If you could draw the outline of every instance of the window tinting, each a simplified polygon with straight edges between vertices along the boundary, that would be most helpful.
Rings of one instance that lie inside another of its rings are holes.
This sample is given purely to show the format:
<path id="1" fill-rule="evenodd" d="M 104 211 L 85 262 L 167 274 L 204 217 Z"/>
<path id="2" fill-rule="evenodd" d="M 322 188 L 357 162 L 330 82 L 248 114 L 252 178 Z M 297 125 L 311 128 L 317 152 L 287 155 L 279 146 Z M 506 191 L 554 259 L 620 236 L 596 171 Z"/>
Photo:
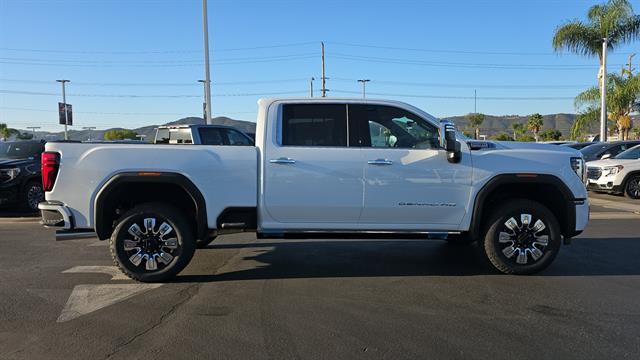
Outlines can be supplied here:
<path id="1" fill-rule="evenodd" d="M 363 105 L 350 105 L 350 121 L 357 122 L 361 135 L 361 145 L 367 147 L 425 149 L 438 148 L 439 144 L 438 129 L 421 118 L 414 114 L 401 109 L 389 106 Z"/>
<path id="2" fill-rule="evenodd" d="M 222 134 L 220 129 L 214 128 L 200 128 L 199 133 L 201 140 L 202 145 L 224 145 Z"/>
<path id="3" fill-rule="evenodd" d="M 347 130 L 346 105 L 322 104 L 291 104 L 283 106 L 282 137 L 282 145 L 289 146 L 337 146 L 342 147 L 347 146 Z"/>
<path id="4" fill-rule="evenodd" d="M 225 131 L 228 139 L 228 144 L 234 146 L 246 146 L 253 145 L 251 141 L 245 136 L 242 135 L 242 134 L 235 130 L 230 129 L 226 129 Z"/>

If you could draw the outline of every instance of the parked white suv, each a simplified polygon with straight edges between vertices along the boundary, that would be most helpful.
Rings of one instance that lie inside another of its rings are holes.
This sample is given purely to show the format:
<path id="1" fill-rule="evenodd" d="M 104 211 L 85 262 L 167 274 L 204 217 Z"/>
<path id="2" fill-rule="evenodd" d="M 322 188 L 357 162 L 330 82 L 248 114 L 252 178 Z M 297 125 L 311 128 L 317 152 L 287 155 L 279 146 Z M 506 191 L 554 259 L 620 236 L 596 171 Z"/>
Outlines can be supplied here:
<path id="1" fill-rule="evenodd" d="M 106 144 L 49 142 L 43 155 L 43 181 L 47 201 L 40 204 L 44 224 L 66 232 L 94 230 L 100 239 L 110 239 L 112 258 L 125 274 L 139 281 L 161 281 L 179 272 L 188 264 L 197 246 L 206 246 L 216 235 L 233 231 L 255 231 L 259 238 L 278 237 L 317 238 L 325 236 L 385 236 L 445 239 L 454 243 L 479 241 L 487 259 L 502 273 L 527 275 L 545 269 L 556 256 L 562 243 L 582 232 L 588 222 L 589 208 L 585 184 L 586 170 L 581 153 L 573 149 L 541 144 L 501 143 L 476 149 L 457 136 L 453 127 L 415 107 L 396 101 L 364 99 L 299 98 L 259 100 L 255 146 Z"/>
<path id="2" fill-rule="evenodd" d="M 616 194 L 624 193 L 628 197 L 635 199 L 640 199 L 640 144 L 623 152 L 614 157 L 603 160 L 592 161 L 587 163 L 588 169 L 588 189 L 597 192 L 617 193 Z"/>

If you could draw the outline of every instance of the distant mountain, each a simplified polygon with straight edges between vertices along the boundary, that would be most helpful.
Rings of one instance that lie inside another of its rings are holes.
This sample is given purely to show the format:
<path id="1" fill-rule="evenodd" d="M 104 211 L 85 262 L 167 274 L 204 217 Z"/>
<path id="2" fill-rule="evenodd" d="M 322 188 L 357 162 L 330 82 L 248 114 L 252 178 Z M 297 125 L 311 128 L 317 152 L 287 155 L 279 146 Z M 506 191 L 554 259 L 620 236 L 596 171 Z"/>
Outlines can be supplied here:
<path id="1" fill-rule="evenodd" d="M 504 116 L 485 115 L 485 119 L 480 129 L 481 134 L 489 136 L 494 136 L 500 133 L 505 133 L 510 134 L 513 133 L 512 124 L 517 123 L 526 124 L 528 122 L 529 116 L 508 115 Z M 554 129 L 561 131 L 565 137 L 569 134 L 571 127 L 575 120 L 576 114 L 568 114 L 560 113 L 556 114 L 543 115 L 544 126 L 541 130 Z M 471 130 L 469 123 L 465 116 L 455 116 L 444 118 L 456 124 L 457 128 L 463 130 Z"/>
<path id="2" fill-rule="evenodd" d="M 502 116 L 486 115 L 485 120 L 481 127 L 481 134 L 486 135 L 490 137 L 502 133 L 512 134 L 512 124 L 517 123 L 526 124 L 528 120 L 528 116 L 509 115 Z M 543 116 L 544 125 L 542 130 L 551 129 L 556 129 L 562 132 L 563 136 L 568 136 L 572 125 L 576 118 L 576 114 L 557 113 L 559 114 L 549 114 Z M 213 119 L 213 123 L 221 125 L 231 126 L 247 133 L 255 133 L 256 124 L 254 122 L 237 120 L 226 117 L 217 117 Z M 86 140 L 90 138 L 96 140 L 103 140 L 105 132 L 112 129 L 104 130 L 70 130 L 68 133 L 71 140 Z M 464 115 L 442 118 L 454 122 L 459 129 L 471 132 L 469 122 Z M 187 117 L 161 125 L 204 124 L 204 119 L 197 117 Z M 143 127 L 133 129 L 137 134 L 146 136 L 146 139 L 152 139 L 155 135 L 155 130 L 159 125 L 150 125 Z M 52 133 L 46 132 L 37 132 L 35 136 L 39 139 L 63 139 L 65 133 L 61 132 Z M 640 126 L 640 118 L 636 115 L 633 121 L 635 127 Z M 592 129 L 592 132 L 597 132 L 597 129 Z M 26 130 L 19 130 L 22 132 L 30 132 Z"/>

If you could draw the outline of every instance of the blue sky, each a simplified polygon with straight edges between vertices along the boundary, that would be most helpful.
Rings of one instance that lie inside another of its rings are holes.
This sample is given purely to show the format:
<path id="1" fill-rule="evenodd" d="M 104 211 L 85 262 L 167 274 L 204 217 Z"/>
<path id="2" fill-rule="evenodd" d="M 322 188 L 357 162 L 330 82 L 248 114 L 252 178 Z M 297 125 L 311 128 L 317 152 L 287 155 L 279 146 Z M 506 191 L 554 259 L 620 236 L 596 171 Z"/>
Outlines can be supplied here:
<path id="1" fill-rule="evenodd" d="M 572 0 L 478 0 L 474 1 L 414 0 L 295 1 L 291 0 L 209 0 L 213 115 L 255 121 L 256 101 L 262 95 L 308 95 L 309 77 L 320 78 L 320 42 L 325 41 L 329 96 L 359 96 L 360 86 L 355 79 L 372 79 L 366 88 L 371 97 L 397 99 L 409 102 L 436 116 L 459 115 L 474 111 L 473 93 L 477 89 L 477 111 L 493 115 L 574 112 L 572 98 L 582 89 L 596 84 L 597 60 L 569 54 L 554 55 L 550 43 L 555 27 L 569 19 L 583 18 L 587 8 L 596 1 Z M 74 106 L 74 127 L 91 126 L 102 128 L 115 126 L 132 127 L 163 123 L 187 116 L 201 116 L 203 66 L 201 0 L 0 0 L 0 120 L 12 127 L 40 126 L 45 130 L 59 130 L 56 110 L 60 95 L 59 78 L 69 79 L 67 102 Z M 610 71 L 618 71 L 630 52 L 638 52 L 635 62 L 640 58 L 640 48 L 637 42 L 619 49 L 609 57 Z M 640 11 L 640 1 L 634 1 L 635 12 Z M 320 80 L 314 81 L 315 90 L 320 89 Z"/>

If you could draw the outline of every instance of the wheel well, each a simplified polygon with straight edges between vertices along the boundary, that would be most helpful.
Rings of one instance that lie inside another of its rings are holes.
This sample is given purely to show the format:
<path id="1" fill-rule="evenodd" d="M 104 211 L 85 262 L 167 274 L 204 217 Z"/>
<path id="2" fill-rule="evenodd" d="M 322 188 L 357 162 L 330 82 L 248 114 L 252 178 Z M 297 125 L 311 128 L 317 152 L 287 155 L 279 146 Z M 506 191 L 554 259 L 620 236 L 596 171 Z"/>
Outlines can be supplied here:
<path id="1" fill-rule="evenodd" d="M 485 187 L 477 196 L 475 205 L 471 231 L 473 236 L 478 237 L 484 232 L 483 228 L 492 212 L 496 207 L 508 200 L 517 198 L 529 200 L 540 203 L 549 209 L 553 213 L 561 227 L 562 234 L 567 237 L 574 236 L 575 220 L 575 204 L 573 195 L 559 179 L 553 177 L 554 180 L 550 181 L 549 178 L 538 179 L 538 181 L 526 180 L 498 181 Z"/>
<path id="2" fill-rule="evenodd" d="M 181 211 L 192 226 L 193 231 L 199 239 L 206 236 L 207 228 L 206 212 L 204 200 L 193 184 L 186 179 L 178 181 L 170 181 L 166 178 L 149 180 L 138 176 L 134 177 L 122 176 L 109 182 L 97 196 L 95 206 L 95 229 L 99 239 L 108 239 L 111 235 L 116 222 L 126 211 L 140 204 L 152 202 L 159 202 L 166 203 L 177 208 Z M 186 180 L 191 186 L 185 185 Z"/>
<path id="3" fill-rule="evenodd" d="M 621 189 L 623 192 L 625 191 L 628 180 L 633 176 L 635 176 L 640 175 L 640 171 L 632 171 L 626 175 L 621 184 Z"/>

